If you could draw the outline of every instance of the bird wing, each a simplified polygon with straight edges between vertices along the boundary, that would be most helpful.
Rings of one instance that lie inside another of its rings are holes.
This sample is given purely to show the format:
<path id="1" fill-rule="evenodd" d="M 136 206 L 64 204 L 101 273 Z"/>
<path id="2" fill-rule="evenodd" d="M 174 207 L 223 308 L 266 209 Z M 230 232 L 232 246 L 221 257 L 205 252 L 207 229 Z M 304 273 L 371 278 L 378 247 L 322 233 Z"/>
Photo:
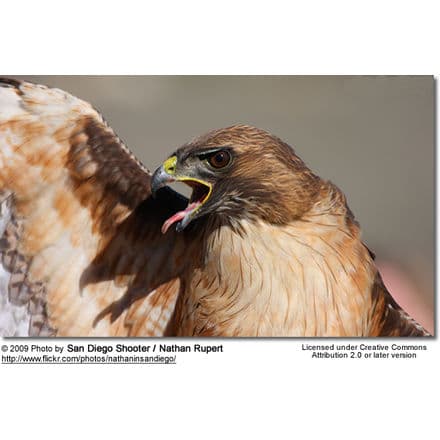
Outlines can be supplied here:
<path id="1" fill-rule="evenodd" d="M 40 335 L 77 336 L 157 336 L 166 334 L 180 288 L 178 275 L 183 263 L 183 244 L 174 232 L 164 235 L 160 233 L 161 223 L 174 212 L 185 207 L 186 199 L 166 188 L 160 190 L 156 198 L 151 198 L 150 187 L 151 175 L 119 139 L 97 111 L 88 104 L 63 91 L 29 83 L 6 79 L 0 81 L 0 334 L 4 336 Z"/>
<path id="2" fill-rule="evenodd" d="M 372 289 L 372 293 L 373 307 L 371 313 L 371 323 L 369 336 L 379 336 L 390 337 L 405 336 L 409 337 L 422 336 L 431 336 L 431 334 L 409 315 L 405 312 L 395 300 L 385 286 L 379 272 L 377 272 Z"/>

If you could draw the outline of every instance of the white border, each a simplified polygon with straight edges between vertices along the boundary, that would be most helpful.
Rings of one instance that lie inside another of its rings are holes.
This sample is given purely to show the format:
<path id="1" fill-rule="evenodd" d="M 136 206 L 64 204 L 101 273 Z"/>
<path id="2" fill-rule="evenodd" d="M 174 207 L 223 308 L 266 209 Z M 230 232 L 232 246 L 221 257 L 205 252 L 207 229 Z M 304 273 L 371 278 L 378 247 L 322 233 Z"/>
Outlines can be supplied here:
<path id="1" fill-rule="evenodd" d="M 0 379 L 2 424 L 0 430 L 2 438 L 14 435 L 22 438 L 68 439 L 81 437 L 130 438 L 157 436 L 187 438 L 323 438 L 330 439 L 397 438 L 402 439 L 425 438 L 437 431 L 439 344 L 436 340 L 429 342 L 429 354 L 415 362 L 378 362 L 311 361 L 296 350 L 296 344 L 283 341 L 232 341 L 226 344 L 228 353 L 218 358 L 198 359 L 191 357 L 174 369 L 118 366 L 23 366 L 12 368 L 1 366 Z M 122 3 L 81 1 L 63 3 L 46 1 L 10 3 L 1 7 L 1 70 L 3 74 L 104 74 L 417 74 L 440 73 L 438 50 L 438 13 L 435 1 L 397 2 L 310 1 L 299 4 L 289 1 L 228 1 L 210 3 L 197 1 L 150 3 L 127 0 Z"/>

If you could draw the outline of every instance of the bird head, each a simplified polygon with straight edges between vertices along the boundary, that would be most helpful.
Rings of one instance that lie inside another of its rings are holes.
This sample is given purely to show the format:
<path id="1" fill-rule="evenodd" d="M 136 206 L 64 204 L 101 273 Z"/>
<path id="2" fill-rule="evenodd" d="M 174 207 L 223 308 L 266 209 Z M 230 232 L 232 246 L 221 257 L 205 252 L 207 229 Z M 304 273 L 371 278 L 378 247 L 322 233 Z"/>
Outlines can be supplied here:
<path id="1" fill-rule="evenodd" d="M 177 223 L 176 230 L 181 231 L 197 218 L 213 215 L 228 219 L 259 218 L 271 223 L 282 224 L 298 217 L 308 209 L 319 185 L 319 180 L 295 154 L 292 148 L 278 138 L 262 130 L 247 125 L 238 125 L 212 131 L 177 149 L 154 173 L 151 184 L 153 195 L 162 187 L 172 182 L 179 181 L 189 185 L 193 190 L 187 207 L 167 219 L 163 225 L 162 232 L 166 232 L 172 224 Z"/>

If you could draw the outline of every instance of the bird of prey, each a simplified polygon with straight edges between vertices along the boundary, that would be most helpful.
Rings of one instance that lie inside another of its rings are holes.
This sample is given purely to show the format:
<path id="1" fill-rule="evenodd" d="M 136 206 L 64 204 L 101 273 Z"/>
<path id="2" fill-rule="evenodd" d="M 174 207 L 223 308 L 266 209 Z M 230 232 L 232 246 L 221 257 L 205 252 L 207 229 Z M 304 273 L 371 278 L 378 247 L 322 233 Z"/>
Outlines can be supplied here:
<path id="1" fill-rule="evenodd" d="M 266 132 L 250 126 L 238 125 L 209 132 L 176 150 L 153 175 L 137 160 L 91 105 L 61 90 L 5 78 L 0 83 L 0 333 L 5 336 L 269 336 L 424 336 L 429 334 L 400 308 L 383 284 L 372 254 L 360 239 L 360 230 L 342 192 L 333 184 L 315 175 L 285 142 Z M 189 201 L 166 186 L 172 181 L 182 181 L 193 188 Z"/>

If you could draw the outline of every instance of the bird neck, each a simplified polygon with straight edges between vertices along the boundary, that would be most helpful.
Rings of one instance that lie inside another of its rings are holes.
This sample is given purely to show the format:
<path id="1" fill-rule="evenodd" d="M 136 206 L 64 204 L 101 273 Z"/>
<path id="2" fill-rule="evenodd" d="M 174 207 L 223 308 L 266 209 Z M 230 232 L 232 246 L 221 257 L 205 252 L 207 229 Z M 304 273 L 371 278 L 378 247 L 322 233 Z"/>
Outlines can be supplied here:
<path id="1" fill-rule="evenodd" d="M 203 254 L 199 264 L 188 271 L 184 283 L 185 291 L 176 310 L 182 335 L 252 336 L 360 336 L 368 333 L 372 281 L 376 270 L 368 251 L 359 238 L 359 228 L 343 206 L 338 206 L 338 191 L 333 190 L 303 218 L 283 226 L 241 219 L 238 229 L 228 225 L 220 226 L 204 238 Z"/>

